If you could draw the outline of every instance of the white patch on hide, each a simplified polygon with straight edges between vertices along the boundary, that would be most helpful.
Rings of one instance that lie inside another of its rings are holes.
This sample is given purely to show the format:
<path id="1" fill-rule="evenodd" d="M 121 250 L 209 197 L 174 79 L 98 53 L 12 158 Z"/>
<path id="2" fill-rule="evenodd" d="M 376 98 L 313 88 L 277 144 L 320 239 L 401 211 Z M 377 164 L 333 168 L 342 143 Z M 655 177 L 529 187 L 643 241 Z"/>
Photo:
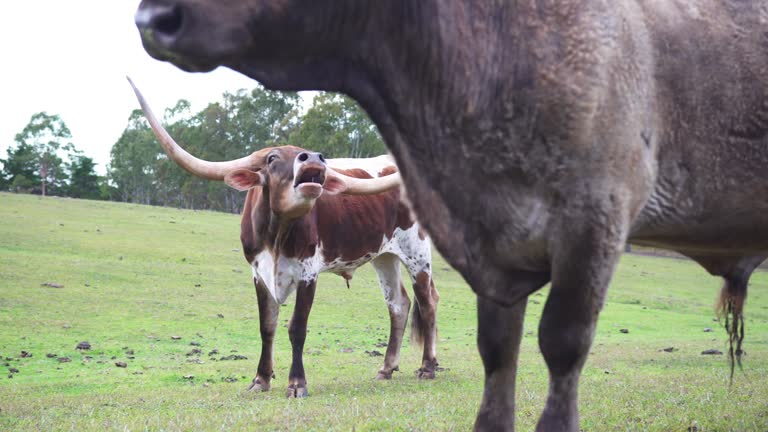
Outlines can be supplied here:
<path id="1" fill-rule="evenodd" d="M 350 279 L 356 269 L 383 254 L 388 253 L 395 255 L 407 267 L 413 283 L 420 272 L 425 272 L 431 276 L 431 246 L 429 238 L 419 238 L 419 225 L 415 224 L 407 230 L 396 228 L 391 239 L 384 237 L 379 251 L 372 251 L 355 260 L 345 261 L 338 257 L 329 262 L 325 261 L 321 244 L 317 247 L 314 256 L 303 259 L 279 257 L 276 267 L 271 251 L 266 249 L 257 255 L 252 266 L 254 276 L 264 284 L 278 304 L 283 304 L 290 295 L 295 292 L 300 282 L 309 283 L 316 280 L 320 272 L 330 272 Z M 386 280 L 386 287 L 382 285 L 388 305 L 395 310 L 401 307 L 402 300 L 399 295 L 399 281 Z M 387 294 L 395 288 L 398 292 Z"/>
<path id="2" fill-rule="evenodd" d="M 431 244 L 428 237 L 420 238 L 419 234 L 420 228 L 418 224 L 414 223 L 410 228 L 403 230 L 397 227 L 393 233 L 393 238 L 389 240 L 385 238 L 381 248 L 381 253 L 391 253 L 398 256 L 408 270 L 413 280 L 421 272 L 425 272 L 431 276 Z"/>
<path id="3" fill-rule="evenodd" d="M 278 304 L 283 304 L 290 295 L 297 290 L 299 280 L 305 280 L 301 277 L 306 273 L 305 267 L 307 263 L 294 258 L 279 257 L 276 266 L 271 251 L 265 250 L 258 254 L 255 260 L 256 265 L 252 265 L 254 277 L 262 281 Z"/>

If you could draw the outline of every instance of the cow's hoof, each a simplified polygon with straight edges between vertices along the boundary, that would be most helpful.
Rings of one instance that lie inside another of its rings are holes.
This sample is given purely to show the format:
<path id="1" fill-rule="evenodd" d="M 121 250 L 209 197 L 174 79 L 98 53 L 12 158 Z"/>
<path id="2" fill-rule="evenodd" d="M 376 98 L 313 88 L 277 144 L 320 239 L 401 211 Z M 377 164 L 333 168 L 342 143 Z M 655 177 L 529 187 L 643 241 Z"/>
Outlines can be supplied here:
<path id="1" fill-rule="evenodd" d="M 308 391 L 306 387 L 297 387 L 292 385 L 288 387 L 286 395 L 289 398 L 300 398 L 307 397 L 308 395 Z"/>
<path id="2" fill-rule="evenodd" d="M 270 383 L 257 376 L 247 388 L 246 390 L 250 392 L 264 392 L 270 390 Z"/>
<path id="3" fill-rule="evenodd" d="M 435 379 L 435 371 L 432 369 L 430 369 L 421 368 L 416 371 L 416 375 L 418 379 Z"/>
<path id="4" fill-rule="evenodd" d="M 384 369 L 380 370 L 377 375 L 376 379 L 379 380 L 387 380 L 391 379 L 393 374 L 395 371 L 399 371 L 399 366 L 396 366 L 390 370 Z"/>

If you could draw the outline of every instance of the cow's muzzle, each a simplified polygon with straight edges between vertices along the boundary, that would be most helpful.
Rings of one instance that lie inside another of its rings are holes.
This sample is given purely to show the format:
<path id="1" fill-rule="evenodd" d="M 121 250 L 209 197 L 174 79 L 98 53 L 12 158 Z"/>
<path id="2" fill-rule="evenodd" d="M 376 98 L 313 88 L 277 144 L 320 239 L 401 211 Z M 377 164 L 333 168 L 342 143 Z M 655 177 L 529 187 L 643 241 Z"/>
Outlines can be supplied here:
<path id="1" fill-rule="evenodd" d="M 326 169 L 325 160 L 322 154 L 315 152 L 303 152 L 296 156 L 295 162 L 294 189 L 300 194 L 306 198 L 313 199 L 318 197 L 322 194 L 323 188 L 326 178 Z"/>
<path id="2" fill-rule="evenodd" d="M 141 33 L 150 32 L 157 40 L 165 45 L 172 45 L 181 33 L 185 22 L 185 14 L 182 8 L 177 4 L 163 4 L 159 5 L 144 1 L 140 6 L 135 15 L 135 22 Z"/>
<path id="3" fill-rule="evenodd" d="M 150 0 L 143 0 L 135 15 L 135 23 L 139 31 L 145 50 L 153 57 L 159 60 L 171 62 L 183 70 L 193 72 L 201 72 L 210 71 L 219 65 L 215 62 L 203 61 L 199 59 L 193 62 L 180 53 L 186 50 L 184 36 L 192 25 L 192 14 L 183 6 L 179 3 L 173 2 L 165 2 L 161 3 Z"/>
<path id="4" fill-rule="evenodd" d="M 169 50 L 174 46 L 183 30 L 186 21 L 185 14 L 182 8 L 177 4 L 155 4 L 154 2 L 145 0 L 141 4 L 135 14 L 135 23 L 140 32 L 143 42 L 148 49 L 153 48 L 153 51 L 162 50 Z"/>

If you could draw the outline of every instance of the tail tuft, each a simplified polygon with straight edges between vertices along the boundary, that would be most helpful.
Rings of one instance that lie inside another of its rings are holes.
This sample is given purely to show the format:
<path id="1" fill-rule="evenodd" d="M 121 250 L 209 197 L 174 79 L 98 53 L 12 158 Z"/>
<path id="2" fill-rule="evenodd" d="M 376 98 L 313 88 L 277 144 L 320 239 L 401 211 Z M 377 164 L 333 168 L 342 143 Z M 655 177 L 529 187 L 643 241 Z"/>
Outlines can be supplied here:
<path id="1" fill-rule="evenodd" d="M 729 337 L 729 348 L 730 378 L 732 382 L 736 364 L 742 370 L 742 357 L 747 354 L 742 350 L 742 344 L 744 337 L 744 325 L 743 308 L 746 297 L 746 284 L 741 284 L 735 283 L 726 279 L 725 284 L 721 290 L 720 298 L 717 307 L 718 317 L 722 320 Z"/>
<path id="2" fill-rule="evenodd" d="M 412 311 L 411 324 L 410 339 L 411 345 L 422 348 L 424 344 L 424 331 L 426 331 L 424 320 L 420 311 L 418 300 L 413 303 L 415 303 Z"/>

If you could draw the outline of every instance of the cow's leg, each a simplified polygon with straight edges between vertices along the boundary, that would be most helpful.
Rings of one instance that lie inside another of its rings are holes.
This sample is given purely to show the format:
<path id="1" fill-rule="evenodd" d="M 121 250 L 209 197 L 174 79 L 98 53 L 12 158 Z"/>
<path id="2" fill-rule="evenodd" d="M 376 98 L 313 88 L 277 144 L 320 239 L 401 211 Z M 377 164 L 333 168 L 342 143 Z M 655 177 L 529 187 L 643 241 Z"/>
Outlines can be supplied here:
<path id="1" fill-rule="evenodd" d="M 273 344 L 278 318 L 279 310 L 279 306 L 263 283 L 254 277 L 254 282 L 256 290 L 259 312 L 260 330 L 262 345 L 261 355 L 257 370 L 257 374 L 247 389 L 249 391 L 266 391 L 270 389 L 270 382 L 273 377 Z"/>
<path id="2" fill-rule="evenodd" d="M 515 385 L 519 348 L 523 330 L 523 324 L 528 294 L 540 288 L 549 281 L 548 273 L 512 272 L 507 285 L 510 292 L 523 293 L 522 299 L 512 306 L 501 305 L 494 301 L 478 296 L 477 300 L 478 314 L 478 346 L 485 370 L 485 381 L 482 401 L 475 425 L 476 430 L 485 431 L 513 430 L 515 417 Z"/>
<path id="3" fill-rule="evenodd" d="M 429 267 L 420 268 L 408 267 L 413 283 L 414 296 L 416 303 L 413 309 L 411 324 L 411 339 L 413 344 L 423 344 L 422 366 L 417 370 L 417 376 L 422 379 L 434 379 L 436 370 L 438 364 L 436 356 L 437 332 L 437 325 L 436 318 L 439 296 L 432 279 Z"/>
<path id="4" fill-rule="evenodd" d="M 383 254 L 371 262 L 377 273 L 379 281 L 390 314 L 390 334 L 383 366 L 377 374 L 377 379 L 390 379 L 394 371 L 399 370 L 399 355 L 411 303 L 401 282 L 400 261 L 394 254 Z"/>
<path id="5" fill-rule="evenodd" d="M 316 285 L 316 279 L 309 282 L 300 281 L 296 294 L 296 302 L 293 315 L 289 324 L 289 335 L 292 347 L 292 363 L 289 376 L 289 384 L 287 392 L 287 397 L 304 397 L 308 395 L 307 386 L 303 364 L 303 351 L 304 343 L 306 338 L 308 317 L 311 309 L 315 293 Z"/>
<path id="6" fill-rule="evenodd" d="M 577 396 L 580 374 L 587 357 L 593 338 L 599 312 L 604 304 L 606 290 L 617 262 L 623 249 L 628 225 L 621 206 L 616 205 L 620 198 L 615 197 L 606 203 L 598 204 L 591 216 L 582 223 L 562 223 L 558 232 L 554 233 L 558 247 L 552 251 L 552 287 L 543 312 L 539 327 L 539 346 L 549 370 L 550 380 L 548 396 L 544 410 L 537 426 L 537 431 L 579 431 L 579 422 Z"/>

